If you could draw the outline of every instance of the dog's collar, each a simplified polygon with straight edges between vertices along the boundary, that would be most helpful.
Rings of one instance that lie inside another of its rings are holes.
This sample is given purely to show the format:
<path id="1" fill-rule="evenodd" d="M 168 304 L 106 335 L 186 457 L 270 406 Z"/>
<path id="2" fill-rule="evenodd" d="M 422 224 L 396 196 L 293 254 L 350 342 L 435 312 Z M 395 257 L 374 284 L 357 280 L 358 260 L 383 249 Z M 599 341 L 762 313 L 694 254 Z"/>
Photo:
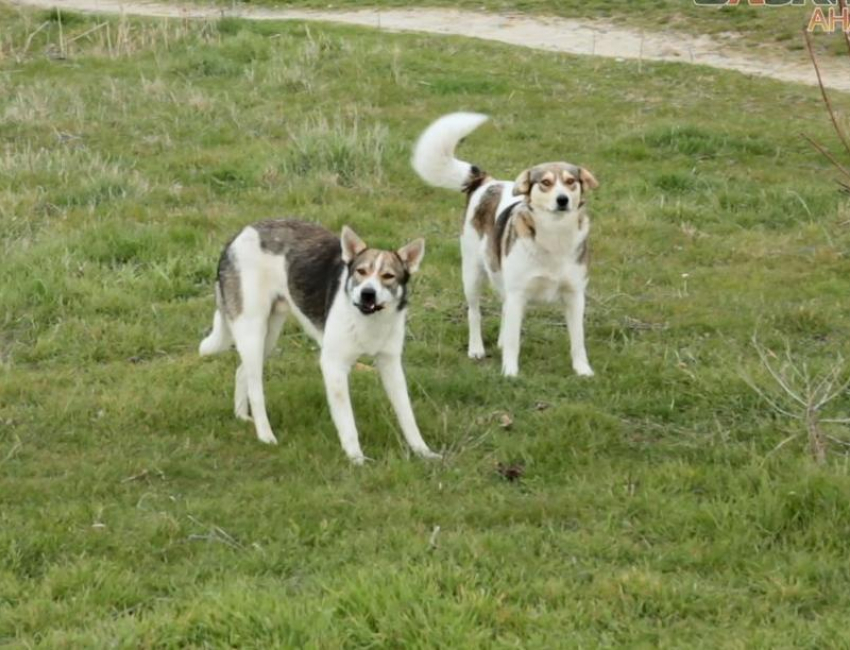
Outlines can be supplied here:
<path id="1" fill-rule="evenodd" d="M 512 203 L 506 207 L 498 217 L 497 220 L 505 219 L 512 214 L 513 210 L 520 204 L 525 203 L 525 207 L 530 211 L 533 211 L 533 206 L 528 202 L 521 199 Z"/>
<path id="2" fill-rule="evenodd" d="M 408 305 L 408 284 L 410 277 L 410 273 L 406 265 L 397 251 L 391 251 L 401 265 L 403 271 L 403 275 L 401 283 L 402 289 L 402 296 L 398 304 L 397 311 L 403 311 Z"/>
<path id="3" fill-rule="evenodd" d="M 346 263 L 347 277 L 349 278 L 352 276 L 354 268 L 354 263 L 356 260 L 358 256 L 356 254 L 353 258 Z"/>
<path id="4" fill-rule="evenodd" d="M 581 174 L 576 180 L 579 184 L 581 192 L 581 199 L 578 208 L 580 209 L 584 207 L 586 203 L 584 182 L 581 177 Z"/>
<path id="5" fill-rule="evenodd" d="M 410 278 L 410 273 L 407 267 L 407 265 L 398 253 L 397 251 L 392 251 L 392 253 L 400 264 L 404 272 L 403 277 L 402 284 L 406 285 Z"/>

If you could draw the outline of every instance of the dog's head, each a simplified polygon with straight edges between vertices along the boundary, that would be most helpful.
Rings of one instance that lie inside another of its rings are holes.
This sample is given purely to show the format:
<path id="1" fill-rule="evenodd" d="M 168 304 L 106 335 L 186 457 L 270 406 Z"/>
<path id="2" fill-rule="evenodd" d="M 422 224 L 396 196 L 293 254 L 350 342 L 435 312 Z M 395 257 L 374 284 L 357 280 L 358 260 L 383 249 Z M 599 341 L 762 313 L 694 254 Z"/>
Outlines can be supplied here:
<path id="1" fill-rule="evenodd" d="M 557 213 L 561 212 L 565 213 L 577 210 L 584 204 L 586 191 L 599 187 L 598 182 L 591 172 L 586 169 L 568 163 L 556 162 L 537 165 L 522 172 L 515 182 L 513 192 L 514 196 L 524 196 L 529 204 L 536 209 Z"/>
<path id="2" fill-rule="evenodd" d="M 346 225 L 341 235 L 342 259 L 349 269 L 345 289 L 353 305 L 364 315 L 370 315 L 392 306 L 402 310 L 407 305 L 407 284 L 411 275 L 417 271 L 424 255 L 425 244 L 423 239 L 417 239 L 394 252 L 370 248 Z"/>

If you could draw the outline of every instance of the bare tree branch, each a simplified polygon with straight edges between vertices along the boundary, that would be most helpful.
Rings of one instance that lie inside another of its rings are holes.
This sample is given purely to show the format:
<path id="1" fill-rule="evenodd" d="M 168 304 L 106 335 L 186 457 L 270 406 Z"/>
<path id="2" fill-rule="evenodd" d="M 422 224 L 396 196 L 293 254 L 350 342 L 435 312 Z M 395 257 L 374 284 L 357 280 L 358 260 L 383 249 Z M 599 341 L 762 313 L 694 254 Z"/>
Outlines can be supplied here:
<path id="1" fill-rule="evenodd" d="M 826 437 L 831 441 L 838 444 L 845 446 L 850 447 L 850 441 L 844 440 L 841 439 L 836 437 L 827 435 Z"/>
<path id="2" fill-rule="evenodd" d="M 799 437 L 801 435 L 798 433 L 793 434 L 782 441 L 767 454 L 766 455 L 763 462 L 772 455 L 778 451 L 788 443 Z"/>
<path id="3" fill-rule="evenodd" d="M 850 178 L 850 171 L 845 167 L 827 150 L 806 134 L 801 133 L 800 135 L 805 139 L 833 164 L 840 172 Z"/>
<path id="4" fill-rule="evenodd" d="M 742 376 L 746 384 L 752 389 L 775 411 L 789 418 L 802 420 L 803 419 L 801 415 L 793 413 L 781 407 L 763 391 L 748 377 L 746 375 Z"/>
<path id="5" fill-rule="evenodd" d="M 846 388 L 848 384 L 844 383 L 839 389 L 832 391 L 827 394 L 815 404 L 815 408 L 819 410 L 825 406 L 836 398 L 843 393 Z"/>
<path id="6" fill-rule="evenodd" d="M 762 363 L 779 386 L 783 389 L 785 393 L 795 401 L 804 407 L 808 406 L 807 402 L 790 388 L 785 378 L 780 375 L 772 366 L 767 358 L 765 350 L 758 343 L 754 336 L 753 341 Z"/>
<path id="7" fill-rule="evenodd" d="M 818 82 L 824 102 L 827 108 L 835 130 L 849 155 L 850 153 L 850 144 L 848 144 L 847 138 L 839 124 L 836 117 L 827 93 L 823 84 L 820 69 L 817 63 L 816 55 L 814 53 L 809 33 L 804 28 L 803 33 L 808 51 L 817 75 Z"/>
<path id="8" fill-rule="evenodd" d="M 823 424 L 850 425 L 850 417 L 822 417 L 822 410 L 837 397 L 846 393 L 850 383 L 847 364 L 841 356 L 823 372 L 812 373 L 807 362 L 795 360 L 787 343 L 782 359 L 760 344 L 754 334 L 752 341 L 761 362 L 778 388 L 771 391 L 763 389 L 747 376 L 743 375 L 745 381 L 776 413 L 802 423 L 805 428 L 810 454 L 816 463 L 821 464 L 826 462 L 830 442 L 840 440 L 825 433 L 822 428 Z M 768 456 L 793 440 L 801 434 L 794 434 L 780 443 Z M 841 441 L 842 445 L 850 447 L 850 442 Z"/>

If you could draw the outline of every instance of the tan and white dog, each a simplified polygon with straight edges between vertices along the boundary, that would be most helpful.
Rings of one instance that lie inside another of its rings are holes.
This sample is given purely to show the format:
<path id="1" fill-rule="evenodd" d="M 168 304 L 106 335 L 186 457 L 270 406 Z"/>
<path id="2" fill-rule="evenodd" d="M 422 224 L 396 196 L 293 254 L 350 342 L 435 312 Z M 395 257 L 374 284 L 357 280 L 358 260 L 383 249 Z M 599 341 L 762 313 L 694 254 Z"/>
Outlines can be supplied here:
<path id="1" fill-rule="evenodd" d="M 424 254 L 424 241 L 420 238 L 394 252 L 369 248 L 348 226 L 343 228 L 341 238 L 315 224 L 294 220 L 268 220 L 247 226 L 224 248 L 219 261 L 216 288 L 217 307 L 211 333 L 200 343 L 200 355 L 211 355 L 235 346 L 242 361 L 235 374 L 235 415 L 241 419 L 253 419 L 258 439 L 266 443 L 277 443 L 266 413 L 263 382 L 263 362 L 274 348 L 287 316 L 291 314 L 321 347 L 320 363 L 332 417 L 345 453 L 354 463 L 361 464 L 365 459 L 361 449 L 349 395 L 348 374 L 360 355 L 374 356 L 385 389 L 398 418 L 405 439 L 415 454 L 425 458 L 440 458 L 422 440 L 409 399 L 401 359 L 404 340 L 409 278 L 419 267 Z"/>
<path id="2" fill-rule="evenodd" d="M 416 172 L 430 185 L 463 191 L 468 197 L 461 239 L 463 285 L 468 307 L 469 335 L 468 353 L 471 358 L 482 358 L 485 354 L 481 331 L 480 296 L 485 275 L 503 300 L 502 317 L 498 344 L 502 351 L 502 373 L 510 377 L 518 375 L 521 327 L 527 303 L 554 302 L 563 304 L 571 343 L 572 367 L 581 376 L 593 376 L 585 348 L 584 333 L 585 289 L 587 284 L 589 217 L 585 207 L 586 193 L 599 185 L 589 170 L 564 162 L 539 164 L 522 172 L 514 182 L 496 180 L 476 166 L 455 158 L 454 152 L 458 143 L 486 120 L 488 116 L 472 113 L 453 113 L 440 118 L 425 130 L 416 144 L 412 163 Z"/>

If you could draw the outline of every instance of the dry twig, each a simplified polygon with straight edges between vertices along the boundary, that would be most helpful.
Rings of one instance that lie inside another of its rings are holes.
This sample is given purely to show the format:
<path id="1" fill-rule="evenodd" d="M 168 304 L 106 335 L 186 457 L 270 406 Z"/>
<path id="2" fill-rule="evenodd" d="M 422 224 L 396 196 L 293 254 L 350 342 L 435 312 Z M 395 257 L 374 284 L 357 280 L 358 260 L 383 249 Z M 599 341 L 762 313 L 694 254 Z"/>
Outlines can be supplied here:
<path id="1" fill-rule="evenodd" d="M 821 73 L 808 31 L 804 29 L 803 32 L 807 50 L 816 73 L 823 100 L 835 130 L 846 151 L 850 154 L 850 145 L 845 134 L 838 121 L 822 81 Z M 803 133 L 803 137 L 831 162 L 834 167 L 841 173 L 845 180 L 837 180 L 842 192 L 850 193 L 850 171 L 843 165 L 825 148 Z M 846 0 L 838 0 L 842 16 L 847 7 Z M 842 31 L 850 54 L 850 33 Z"/>
<path id="2" fill-rule="evenodd" d="M 822 77 L 818 63 L 812 47 L 811 38 L 807 30 L 803 31 L 807 49 L 815 70 L 823 99 L 829 113 L 834 128 L 846 150 L 850 155 L 850 145 L 847 140 L 847 138 L 836 117 L 830 100 L 822 81 Z"/>
<path id="3" fill-rule="evenodd" d="M 819 464 L 825 463 L 830 439 L 850 447 L 850 443 L 826 434 L 821 427 L 825 424 L 850 425 L 850 417 L 823 417 L 823 410 L 839 396 L 847 393 L 850 381 L 847 365 L 841 357 L 825 372 L 819 376 L 813 376 L 806 363 L 795 362 L 787 348 L 783 359 L 779 364 L 777 355 L 763 347 L 754 336 L 753 343 L 762 365 L 774 382 L 772 389 L 766 389 L 760 386 L 748 376 L 744 376 L 745 382 L 777 413 L 801 423 L 806 433 L 812 458 Z M 769 453 L 774 453 L 801 434 L 795 433 L 784 440 Z"/>

